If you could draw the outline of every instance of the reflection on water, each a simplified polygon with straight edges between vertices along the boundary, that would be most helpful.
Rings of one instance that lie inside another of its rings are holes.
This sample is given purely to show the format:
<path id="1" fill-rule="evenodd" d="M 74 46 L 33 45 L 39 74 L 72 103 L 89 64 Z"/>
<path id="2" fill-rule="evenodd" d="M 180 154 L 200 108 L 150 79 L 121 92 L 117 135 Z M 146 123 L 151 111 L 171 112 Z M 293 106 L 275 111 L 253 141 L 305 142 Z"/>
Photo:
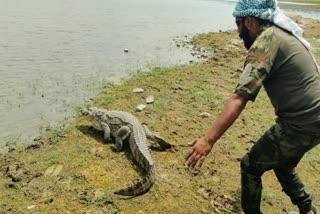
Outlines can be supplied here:
<path id="1" fill-rule="evenodd" d="M 177 48 L 173 41 L 176 36 L 190 35 L 201 32 L 224 30 L 234 28 L 234 20 L 231 15 L 235 2 L 208 0 L 121 0 L 98 0 L 92 1 L 76 0 L 34 0 L 24 1 L 14 0 L 8 1 L 0 0 L 2 3 L 0 9 L 0 57 L 2 61 L 0 65 L 0 119 L 0 148 L 8 141 L 12 139 L 18 142 L 30 142 L 44 128 L 62 123 L 63 118 L 74 114 L 75 106 L 81 105 L 95 95 L 103 86 L 105 82 L 114 81 L 127 77 L 129 73 L 138 70 L 145 70 L 151 67 L 187 63 L 192 57 L 187 50 Z M 123 49 L 129 49 L 128 53 L 124 53 Z"/>

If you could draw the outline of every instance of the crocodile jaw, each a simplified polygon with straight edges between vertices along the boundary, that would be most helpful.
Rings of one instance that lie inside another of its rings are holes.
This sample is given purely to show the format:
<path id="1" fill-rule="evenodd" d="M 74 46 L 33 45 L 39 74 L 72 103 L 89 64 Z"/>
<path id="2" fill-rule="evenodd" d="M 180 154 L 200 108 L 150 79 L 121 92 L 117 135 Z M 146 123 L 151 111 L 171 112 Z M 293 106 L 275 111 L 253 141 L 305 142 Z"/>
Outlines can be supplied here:
<path id="1" fill-rule="evenodd" d="M 103 121 L 103 115 L 108 111 L 104 109 L 100 109 L 95 107 L 90 107 L 92 108 L 84 108 L 81 110 L 81 114 L 90 118 L 90 122 L 91 121 L 94 128 L 101 131 L 102 130 L 101 123 L 102 119 Z"/>

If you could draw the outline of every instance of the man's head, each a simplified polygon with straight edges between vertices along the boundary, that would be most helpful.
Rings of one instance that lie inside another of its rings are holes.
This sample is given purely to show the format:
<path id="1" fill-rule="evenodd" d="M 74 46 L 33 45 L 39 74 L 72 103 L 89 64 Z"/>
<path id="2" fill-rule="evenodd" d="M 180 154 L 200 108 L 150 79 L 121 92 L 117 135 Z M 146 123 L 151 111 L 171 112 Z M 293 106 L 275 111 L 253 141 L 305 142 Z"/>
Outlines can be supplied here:
<path id="1" fill-rule="evenodd" d="M 256 36 L 251 36 L 248 27 L 246 25 L 245 21 L 247 17 L 242 17 L 240 18 L 236 18 L 236 24 L 238 29 L 239 37 L 244 41 L 244 45 L 248 50 L 251 47 L 255 40 Z"/>
<path id="2" fill-rule="evenodd" d="M 277 7 L 277 2 L 274 0 L 239 0 L 232 15 L 235 17 L 239 35 L 240 38 L 243 39 L 245 47 L 248 49 L 251 47 L 256 38 L 260 32 L 260 25 L 262 19 L 268 20 L 268 18 L 264 15 L 268 14 Z"/>

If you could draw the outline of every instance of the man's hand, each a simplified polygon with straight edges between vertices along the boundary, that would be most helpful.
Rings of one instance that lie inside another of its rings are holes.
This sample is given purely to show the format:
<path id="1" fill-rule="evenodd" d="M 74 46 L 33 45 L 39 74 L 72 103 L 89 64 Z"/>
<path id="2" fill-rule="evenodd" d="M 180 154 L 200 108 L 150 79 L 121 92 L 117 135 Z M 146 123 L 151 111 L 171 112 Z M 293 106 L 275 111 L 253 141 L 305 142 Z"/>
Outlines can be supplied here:
<path id="1" fill-rule="evenodd" d="M 212 127 L 207 134 L 203 137 L 197 140 L 192 147 L 192 149 L 185 158 L 187 163 L 188 167 L 193 168 L 196 166 L 201 167 L 206 157 L 211 151 L 213 146 L 216 142 L 222 135 L 234 122 L 238 117 L 242 111 L 246 107 L 247 99 L 237 94 L 233 94 L 229 99 L 224 108 L 224 109 L 220 115 L 216 120 Z"/>
<path id="2" fill-rule="evenodd" d="M 196 141 L 192 147 L 191 151 L 189 152 L 185 158 L 187 163 L 188 167 L 193 168 L 196 166 L 201 167 L 205 159 L 212 149 L 213 145 L 210 144 L 205 138 L 204 136 Z M 197 164 L 198 162 L 198 166 Z"/>

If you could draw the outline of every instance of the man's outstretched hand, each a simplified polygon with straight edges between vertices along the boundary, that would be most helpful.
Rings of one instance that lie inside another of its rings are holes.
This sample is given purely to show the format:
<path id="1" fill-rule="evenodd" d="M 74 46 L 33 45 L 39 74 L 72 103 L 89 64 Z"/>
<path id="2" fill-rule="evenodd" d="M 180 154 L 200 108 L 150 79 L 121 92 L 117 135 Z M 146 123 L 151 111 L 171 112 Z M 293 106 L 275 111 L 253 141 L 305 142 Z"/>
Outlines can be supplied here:
<path id="1" fill-rule="evenodd" d="M 185 159 L 188 167 L 193 168 L 194 168 L 197 166 L 199 168 L 202 166 L 205 159 L 210 152 L 211 152 L 213 145 L 208 142 L 205 138 L 206 137 L 202 137 L 195 141 L 195 142 L 192 147 L 192 148 L 186 156 Z"/>

